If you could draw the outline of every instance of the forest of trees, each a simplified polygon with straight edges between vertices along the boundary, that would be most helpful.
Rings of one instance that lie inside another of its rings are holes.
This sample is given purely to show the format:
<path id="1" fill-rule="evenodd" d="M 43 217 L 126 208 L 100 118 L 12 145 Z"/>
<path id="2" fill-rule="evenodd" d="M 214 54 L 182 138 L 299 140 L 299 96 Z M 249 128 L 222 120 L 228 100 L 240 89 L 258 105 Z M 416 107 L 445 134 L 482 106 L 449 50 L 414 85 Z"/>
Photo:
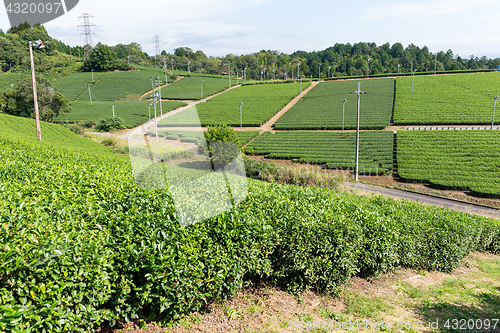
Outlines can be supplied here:
<path id="1" fill-rule="evenodd" d="M 43 26 L 32 27 L 21 25 L 4 33 L 0 29 L 0 71 L 25 71 L 29 69 L 29 52 L 27 46 L 29 40 L 43 39 L 46 47 L 42 50 L 35 50 L 35 60 L 38 72 L 57 70 L 61 71 L 70 66 L 68 61 L 77 61 L 79 52 L 82 70 L 129 70 L 134 65 L 147 65 L 161 67 L 166 63 L 168 69 L 187 70 L 189 61 L 191 71 L 212 74 L 220 74 L 227 73 L 230 66 L 232 74 L 237 71 L 241 74 L 246 67 L 246 77 L 256 79 L 286 78 L 297 77 L 297 72 L 308 77 L 318 77 L 321 70 L 321 78 L 360 75 L 366 75 L 368 68 L 371 75 L 389 73 L 409 73 L 412 67 L 419 72 L 428 71 L 471 70 L 488 69 L 496 69 L 500 64 L 500 58 L 490 59 L 484 56 L 480 58 L 475 56 L 463 57 L 454 54 L 452 50 L 442 51 L 432 54 L 426 46 L 421 47 L 411 44 L 405 47 L 400 43 L 391 44 L 387 43 L 379 46 L 374 43 L 337 44 L 321 51 L 297 51 L 287 54 L 274 50 L 263 50 L 251 54 L 241 55 L 229 54 L 223 57 L 208 56 L 201 50 L 195 51 L 188 47 L 177 47 L 173 53 L 162 52 L 155 56 L 147 55 L 138 43 L 120 44 L 114 46 L 98 43 L 90 53 L 90 58 L 84 59 L 84 46 L 72 47 L 50 37 Z M 71 53 L 71 58 L 67 57 Z"/>
<path id="2" fill-rule="evenodd" d="M 426 46 L 421 48 L 411 43 L 406 49 L 400 42 L 392 45 L 388 43 L 378 46 L 374 43 L 362 43 L 348 44 L 337 44 L 324 50 L 311 52 L 297 51 L 291 54 L 287 54 L 274 50 L 262 50 L 256 53 L 238 56 L 231 54 L 219 58 L 208 57 L 201 51 L 194 51 L 187 47 L 177 48 L 173 54 L 168 54 L 164 51 L 159 57 L 165 57 L 170 67 L 172 58 L 174 62 L 174 68 L 187 70 L 187 64 L 190 60 L 192 71 L 198 71 L 200 63 L 203 72 L 214 73 L 228 72 L 227 62 L 231 64 L 232 72 L 236 70 L 241 71 L 247 67 L 246 75 L 255 79 L 260 79 L 261 73 L 266 78 L 272 78 L 274 74 L 276 78 L 291 77 L 292 73 L 296 78 L 298 68 L 301 75 L 317 77 L 320 69 L 322 78 L 337 76 L 367 75 L 369 59 L 369 74 L 399 73 L 409 73 L 412 67 L 418 71 L 440 71 L 463 70 L 496 69 L 500 64 L 500 58 L 493 59 L 473 57 L 463 58 L 454 54 L 452 50 L 438 52 L 437 54 L 432 54 Z"/>

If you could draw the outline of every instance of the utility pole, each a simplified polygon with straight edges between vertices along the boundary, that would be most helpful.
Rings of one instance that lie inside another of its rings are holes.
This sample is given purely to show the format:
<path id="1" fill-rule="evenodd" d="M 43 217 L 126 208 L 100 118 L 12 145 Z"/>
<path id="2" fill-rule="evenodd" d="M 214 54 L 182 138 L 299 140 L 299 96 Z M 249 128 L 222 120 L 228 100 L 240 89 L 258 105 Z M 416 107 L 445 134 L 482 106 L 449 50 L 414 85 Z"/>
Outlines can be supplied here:
<path id="1" fill-rule="evenodd" d="M 156 105 L 156 98 L 154 86 L 153 77 L 151 77 L 153 90 L 153 106 L 154 110 L 155 126 L 156 139 L 158 142 L 158 133 L 157 122 Z"/>
<path id="2" fill-rule="evenodd" d="M 245 67 L 244 70 L 244 84 L 243 85 L 247 84 L 246 83 L 246 73 L 247 67 Z"/>
<path id="3" fill-rule="evenodd" d="M 155 49 L 155 69 L 157 66 L 157 57 L 160 53 L 160 39 L 159 35 L 155 35 L 154 37 Z"/>
<path id="4" fill-rule="evenodd" d="M 92 100 L 90 88 L 90 84 L 88 84 L 88 88 L 90 101 L 91 105 L 92 105 Z"/>
<path id="5" fill-rule="evenodd" d="M 371 59 L 372 58 L 368 58 L 367 65 L 367 78 L 369 78 L 369 62 Z"/>
<path id="6" fill-rule="evenodd" d="M 491 129 L 493 130 L 494 123 L 495 113 L 496 103 L 497 101 L 500 97 L 498 96 L 497 95 L 494 99 L 494 108 L 493 112 L 492 125 Z"/>
<path id="7" fill-rule="evenodd" d="M 416 71 L 416 69 L 412 71 L 412 93 L 413 95 L 414 87 L 414 78 Z"/>
<path id="8" fill-rule="evenodd" d="M 320 69 L 322 64 L 320 62 L 318 72 L 318 82 L 320 82 L 320 72 L 321 74 Z"/>
<path id="9" fill-rule="evenodd" d="M 345 112 L 345 103 L 349 100 L 345 99 L 344 98 L 343 105 L 343 110 L 342 125 L 342 132 L 344 132 L 344 122 L 345 116 L 344 118 Z"/>
<path id="10" fill-rule="evenodd" d="M 174 64 L 173 66 L 174 62 L 174 60 L 172 57 L 171 61 L 172 71 L 174 70 Z"/>
<path id="11" fill-rule="evenodd" d="M 356 142 L 356 150 L 355 171 L 355 181 L 358 181 L 359 167 L 359 132 L 360 112 L 360 94 L 366 94 L 366 92 L 360 90 L 360 84 L 358 81 L 358 90 L 350 93 L 353 94 L 357 94 L 358 99 L 357 100 L 357 121 Z"/>
<path id="12" fill-rule="evenodd" d="M 84 45 L 84 58 L 88 58 L 89 54 L 93 47 L 92 33 L 93 34 L 95 33 L 91 31 L 91 26 L 97 26 L 94 24 L 90 23 L 90 18 L 94 18 L 93 16 L 87 13 L 85 13 L 78 17 L 83 19 L 83 24 L 78 25 L 78 27 L 83 27 L 84 31 L 79 35 L 85 35 Z"/>
<path id="13" fill-rule="evenodd" d="M 162 104 L 161 89 L 161 85 L 160 76 L 158 76 L 158 80 L 157 82 L 158 86 L 159 100 L 160 107 L 161 119 L 163 114 L 162 111 Z"/>
<path id="14" fill-rule="evenodd" d="M 92 83 L 94 83 L 94 74 L 93 76 L 94 69 L 91 69 L 92 79 Z"/>
<path id="15" fill-rule="evenodd" d="M 112 104 L 112 108 L 113 112 L 112 110 L 113 114 L 113 118 L 115 118 L 115 111 L 114 110 L 115 106 L 113 105 Z"/>
<path id="16" fill-rule="evenodd" d="M 190 62 L 188 62 L 188 75 L 190 75 Z"/>
<path id="17" fill-rule="evenodd" d="M 36 79 L 34 65 L 33 53 L 32 48 L 33 44 L 30 40 L 29 43 L 30 57 L 31 65 L 32 87 L 33 89 L 34 107 L 36 124 L 37 138 L 40 142 L 41 140 L 41 134 L 40 121 L 38 105 L 36 86 Z M 43 48 L 44 46 L 41 40 L 37 40 L 35 46 L 38 47 Z"/>
<path id="18" fill-rule="evenodd" d="M 300 72 L 300 62 L 298 63 L 297 78 L 301 77 L 300 76 L 299 74 Z M 292 78 L 293 80 L 293 76 L 292 74 Z"/>
<path id="19" fill-rule="evenodd" d="M 164 58 L 164 64 L 165 76 L 166 82 L 164 83 L 168 84 L 167 69 L 165 57 Z"/>
<path id="20" fill-rule="evenodd" d="M 240 131 L 242 131 L 242 108 L 243 102 L 241 102 L 240 105 Z"/>
<path id="21" fill-rule="evenodd" d="M 201 100 L 203 100 L 203 83 L 206 81 L 202 80 L 201 83 Z"/>
<path id="22" fill-rule="evenodd" d="M 303 74 L 300 78 L 300 99 L 302 96 L 302 77 L 304 76 Z"/>
<path id="23" fill-rule="evenodd" d="M 148 106 L 149 116 L 149 130 L 151 130 L 151 110 L 150 110 L 152 103 L 150 102 Z"/>

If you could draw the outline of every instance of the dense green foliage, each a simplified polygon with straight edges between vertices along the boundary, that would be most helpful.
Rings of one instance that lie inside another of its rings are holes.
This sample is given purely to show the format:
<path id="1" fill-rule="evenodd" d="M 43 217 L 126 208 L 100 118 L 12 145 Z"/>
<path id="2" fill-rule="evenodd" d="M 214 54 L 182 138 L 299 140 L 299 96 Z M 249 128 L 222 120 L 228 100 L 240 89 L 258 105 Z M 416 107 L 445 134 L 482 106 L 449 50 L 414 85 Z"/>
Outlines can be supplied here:
<path id="1" fill-rule="evenodd" d="M 198 72 L 200 63 L 202 68 L 202 73 L 219 74 L 228 71 L 228 63 L 230 64 L 232 76 L 237 70 L 242 78 L 243 69 L 246 68 L 246 80 L 276 79 L 291 78 L 297 79 L 299 72 L 307 78 L 317 78 L 319 74 L 322 79 L 330 77 L 355 76 L 366 76 L 368 71 L 368 58 L 371 58 L 369 64 L 369 75 L 393 73 L 410 73 L 412 59 L 414 68 L 420 72 L 425 71 L 436 71 L 495 69 L 500 65 L 500 58 L 493 59 L 473 57 L 466 59 L 454 54 L 452 50 L 441 51 L 436 54 L 431 53 L 426 46 L 421 47 L 411 44 L 405 47 L 400 43 L 377 45 L 373 43 L 362 42 L 353 44 L 344 44 L 338 43 L 323 50 L 308 52 L 299 50 L 288 55 L 277 50 L 267 50 L 239 56 L 229 54 L 224 57 L 208 57 L 201 51 L 194 51 L 187 47 L 178 47 L 172 55 L 163 51 L 161 58 L 165 57 L 170 70 L 173 61 L 174 69 L 187 71 L 188 62 L 191 62 L 191 72 Z"/>
<path id="2" fill-rule="evenodd" d="M 254 278 L 262 278 L 281 284 L 293 292 L 308 287 L 334 292 L 354 274 L 370 275 L 390 271 L 398 267 L 451 271 L 470 251 L 490 251 L 498 253 L 500 249 L 500 226 L 498 221 L 449 210 L 379 197 L 370 198 L 323 189 L 286 186 L 251 181 L 248 198 L 231 211 L 188 227 L 181 227 L 175 215 L 175 206 L 167 191 L 140 189 L 135 185 L 128 161 L 118 157 L 92 156 L 34 142 L 1 138 L 0 167 L 0 331 L 35 332 L 87 331 L 102 323 L 139 317 L 151 318 L 161 312 L 170 320 L 197 309 L 210 299 L 228 297 Z"/>
<path id="3" fill-rule="evenodd" d="M 355 129 L 357 122 L 357 94 L 349 94 L 357 89 L 358 81 L 343 81 L 335 82 L 319 83 L 306 94 L 273 125 L 277 129 L 341 129 L 343 118 L 343 104 L 344 98 L 348 100 L 345 104 L 344 123 L 345 129 Z M 361 81 L 361 90 L 367 93 L 361 96 L 360 111 L 360 129 L 382 129 L 389 125 L 391 119 L 394 96 L 394 79 L 374 79 Z"/>
<path id="4" fill-rule="evenodd" d="M 232 89 L 205 102 L 196 105 L 196 113 L 193 108 L 176 114 L 161 121 L 159 126 L 199 126 L 200 122 L 202 126 L 206 126 L 215 125 L 223 123 L 232 126 L 240 126 L 240 103 L 243 102 L 242 111 L 242 122 L 243 126 L 260 126 L 269 120 L 296 96 L 300 93 L 299 83 L 289 83 L 291 84 L 265 85 L 244 86 Z M 307 87 L 310 83 L 304 83 L 303 88 Z"/>
<path id="5" fill-rule="evenodd" d="M 500 196 L 500 163 L 500 134 L 495 131 L 398 131 L 397 140 L 397 151 L 398 173 L 401 178 L 417 181 L 427 181 L 433 184 L 454 188 L 469 189 L 478 193 Z"/>
<path id="6" fill-rule="evenodd" d="M 0 106 L 3 113 L 21 117 L 34 118 L 35 116 L 32 79 L 26 79 L 12 89 L 6 89 L 0 97 L 1 101 Z M 46 80 L 41 77 L 37 77 L 36 81 L 37 89 L 37 100 L 40 119 L 52 122 L 53 118 L 70 112 L 71 108 L 68 101 L 60 92 L 56 92 L 49 84 Z"/>
<path id="7" fill-rule="evenodd" d="M 122 129 L 123 123 L 123 119 L 119 117 L 104 117 L 99 119 L 95 126 L 96 130 L 107 132 L 109 131 Z"/>
<path id="8" fill-rule="evenodd" d="M 90 52 L 88 58 L 85 59 L 83 64 L 82 69 L 86 71 L 97 70 L 105 71 L 112 70 L 129 70 L 133 67 L 127 63 L 129 62 L 117 61 L 117 57 L 110 47 L 105 44 L 99 42 Z"/>
<path id="9" fill-rule="evenodd" d="M 229 88 L 229 79 L 198 76 L 193 76 L 191 77 L 186 77 L 173 83 L 162 89 L 162 97 L 169 99 L 177 99 L 184 100 L 186 99 L 197 100 L 201 99 L 201 83 L 203 80 L 203 98 L 207 97 L 225 90 Z M 232 86 L 236 85 L 236 80 L 232 80 Z"/>
<path id="10" fill-rule="evenodd" d="M 347 170 L 353 170 L 355 165 L 356 137 L 356 132 L 320 132 L 298 131 L 281 131 L 275 133 L 265 132 L 253 141 L 244 149 L 247 154 L 264 155 L 269 158 L 284 159 L 291 159 L 307 163 L 321 164 L 331 168 L 339 168 Z M 372 174 L 384 173 L 393 168 L 393 155 L 394 133 L 389 131 L 367 131 L 360 133 L 359 165 L 360 171 Z"/>
<path id="11" fill-rule="evenodd" d="M 222 169 L 225 165 L 229 164 L 238 157 L 241 152 L 239 145 L 239 140 L 233 128 L 226 125 L 218 125 L 214 126 L 209 126 L 206 131 L 203 132 L 205 138 L 206 144 L 199 147 L 200 152 L 204 155 L 210 157 L 214 170 Z"/>
<path id="12" fill-rule="evenodd" d="M 260 131 L 242 131 L 236 130 L 235 133 L 238 138 L 240 146 L 242 146 L 246 144 L 256 137 L 260 134 Z"/>
<path id="13" fill-rule="evenodd" d="M 56 122 L 76 122 L 90 119 L 96 121 L 105 116 L 112 116 L 113 114 L 112 106 L 115 105 L 115 116 L 123 119 L 125 127 L 133 127 L 141 125 L 149 120 L 149 112 L 148 101 L 142 101 L 138 102 L 130 101 L 110 101 L 96 102 L 95 100 L 91 106 L 89 101 L 77 101 L 71 103 L 72 112 L 56 118 L 53 120 Z M 162 108 L 164 113 L 185 105 L 186 103 L 178 101 L 162 101 Z M 153 107 L 151 107 L 151 118 L 154 119 L 154 114 Z M 157 104 L 157 116 L 160 116 L 159 104 Z"/>
<path id="14" fill-rule="evenodd" d="M 420 76 L 416 75 L 414 79 L 414 88 L 412 94 L 412 77 L 396 78 L 396 98 L 394 110 L 394 124 L 398 125 L 445 124 L 491 124 L 493 109 L 493 98 L 500 93 L 500 73 L 477 73 L 475 74 L 465 74 Z"/>
<path id="15" fill-rule="evenodd" d="M 43 122 L 41 122 L 41 133 L 42 141 L 44 146 L 59 147 L 65 147 L 74 151 L 96 154 L 112 154 L 112 151 L 95 142 L 90 139 L 74 135 L 71 131 L 60 125 Z M 14 140 L 24 140 L 28 142 L 37 142 L 36 125 L 34 119 L 23 118 L 2 114 L 0 114 L 0 135 Z"/>
<path id="16" fill-rule="evenodd" d="M 60 47 L 64 44 L 50 37 L 43 26 L 37 25 L 30 29 L 29 25 L 20 29 L 14 28 L 9 30 L 6 34 L 0 35 L 0 71 L 5 72 L 9 71 L 11 72 L 28 73 L 30 66 L 29 41 L 35 41 L 41 39 L 44 43 L 45 48 L 33 48 L 34 61 L 37 73 L 65 75 L 74 72 L 80 68 L 81 64 L 74 63 L 78 58 L 72 58 L 68 55 L 60 54 Z"/>

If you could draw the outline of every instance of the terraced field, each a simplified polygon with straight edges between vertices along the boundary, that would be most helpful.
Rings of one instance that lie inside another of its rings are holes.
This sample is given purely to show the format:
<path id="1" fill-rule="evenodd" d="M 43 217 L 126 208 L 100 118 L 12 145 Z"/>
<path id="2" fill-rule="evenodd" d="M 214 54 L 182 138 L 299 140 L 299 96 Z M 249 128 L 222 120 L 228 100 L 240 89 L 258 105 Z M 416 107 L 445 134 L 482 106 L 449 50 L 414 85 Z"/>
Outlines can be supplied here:
<path id="1" fill-rule="evenodd" d="M 398 131 L 397 140 L 397 150 L 398 172 L 399 176 L 405 179 L 416 181 L 427 181 L 433 184 L 462 189 L 469 189 L 475 192 L 500 196 L 500 133 L 496 131 Z"/>
<path id="2" fill-rule="evenodd" d="M 285 84 L 261 85 L 237 87 L 200 104 L 196 105 L 196 109 L 192 108 L 174 115 L 161 121 L 159 126 L 198 126 L 200 125 L 205 126 L 223 124 L 234 126 L 240 126 L 240 103 L 243 102 L 242 111 L 242 120 L 243 126 L 259 127 L 270 119 L 294 98 L 300 91 L 299 83 L 287 83 Z M 304 83 L 303 87 L 304 89 L 311 83 Z"/>
<path id="3" fill-rule="evenodd" d="M 86 91 L 88 84 L 92 84 L 92 74 L 85 72 L 83 73 L 76 73 L 62 78 L 56 81 L 53 85 L 56 89 L 64 95 L 69 101 L 73 101 L 77 99 L 82 93 Z M 99 72 L 94 72 L 94 81 L 98 81 L 105 73 Z M 88 92 L 82 96 L 88 99 Z M 92 86 L 91 91 L 95 90 Z"/>
<path id="4" fill-rule="evenodd" d="M 343 102 L 346 98 L 344 118 L 345 129 L 351 129 L 356 128 L 357 118 L 357 96 L 349 93 L 357 90 L 358 81 L 336 81 L 334 82 L 323 82 L 317 85 L 312 89 L 275 123 L 274 127 L 279 130 L 308 129 L 341 129 L 343 121 Z M 394 95 L 394 79 L 373 79 L 361 81 L 361 90 L 368 93 L 361 96 L 360 122 L 360 129 L 382 129 L 389 125 L 391 119 Z"/>
<path id="5" fill-rule="evenodd" d="M 269 132 L 265 132 L 249 144 L 245 149 L 246 153 L 265 156 L 270 158 L 294 160 L 307 163 L 322 164 L 329 168 L 354 169 L 355 163 L 356 132 L 320 132 L 298 131 L 280 131 L 273 134 Z M 383 173 L 393 168 L 393 149 L 394 133 L 389 131 L 365 131 L 360 133 L 360 149 L 359 158 L 360 172 L 367 172 L 373 174 Z"/>
<path id="6" fill-rule="evenodd" d="M 190 77 L 185 77 L 162 89 L 162 97 L 167 99 L 190 100 L 197 100 L 201 99 L 201 82 L 204 81 L 203 86 L 203 94 L 204 98 L 211 95 L 221 92 L 229 88 L 229 82 L 228 78 L 220 78 L 197 76 Z M 232 80 L 232 86 L 236 85 L 236 80 Z"/>
<path id="7" fill-rule="evenodd" d="M 491 124 L 492 118 L 494 97 L 500 95 L 500 73 L 488 73 L 456 74 L 441 75 L 415 76 L 413 93 L 411 92 L 412 82 L 412 77 L 397 77 L 396 82 L 396 96 L 394 112 L 394 125 L 431 125 L 460 124 Z"/>
<path id="8" fill-rule="evenodd" d="M 137 102 L 131 101 L 111 101 L 95 102 L 95 100 L 91 106 L 89 101 L 77 101 L 71 103 L 72 112 L 68 113 L 56 118 L 53 122 L 77 122 L 77 121 L 90 119 L 97 120 L 103 117 L 109 117 L 113 116 L 112 107 L 114 104 L 115 108 L 115 116 L 123 119 L 125 127 L 134 127 L 142 124 L 149 120 L 149 112 L 148 107 L 149 101 L 141 101 Z M 178 101 L 162 101 L 163 114 L 170 111 L 185 105 L 186 103 Z M 160 116 L 160 111 L 159 104 L 157 104 L 157 116 Z M 154 118 L 153 108 L 151 106 L 151 117 Z"/>

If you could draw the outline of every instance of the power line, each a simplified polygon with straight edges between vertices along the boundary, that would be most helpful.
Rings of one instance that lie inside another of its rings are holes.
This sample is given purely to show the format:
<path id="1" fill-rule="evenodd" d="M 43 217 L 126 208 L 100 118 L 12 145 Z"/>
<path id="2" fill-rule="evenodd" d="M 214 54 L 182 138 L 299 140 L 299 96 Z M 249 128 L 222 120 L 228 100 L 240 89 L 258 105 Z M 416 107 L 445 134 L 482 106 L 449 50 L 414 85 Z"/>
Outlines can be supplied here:
<path id="1" fill-rule="evenodd" d="M 157 57 L 160 53 L 160 39 L 159 35 L 155 35 L 154 37 L 155 49 L 155 69 L 157 66 Z"/>
<path id="2" fill-rule="evenodd" d="M 88 58 L 90 52 L 94 45 L 93 46 L 92 34 L 95 34 L 91 30 L 92 25 L 93 26 L 97 26 L 94 24 L 90 23 L 90 18 L 94 18 L 93 16 L 87 13 L 85 13 L 78 17 L 80 18 L 78 19 L 83 18 L 83 24 L 78 25 L 78 27 L 84 27 L 84 31 L 79 35 L 85 35 L 84 48 L 84 58 Z"/>

